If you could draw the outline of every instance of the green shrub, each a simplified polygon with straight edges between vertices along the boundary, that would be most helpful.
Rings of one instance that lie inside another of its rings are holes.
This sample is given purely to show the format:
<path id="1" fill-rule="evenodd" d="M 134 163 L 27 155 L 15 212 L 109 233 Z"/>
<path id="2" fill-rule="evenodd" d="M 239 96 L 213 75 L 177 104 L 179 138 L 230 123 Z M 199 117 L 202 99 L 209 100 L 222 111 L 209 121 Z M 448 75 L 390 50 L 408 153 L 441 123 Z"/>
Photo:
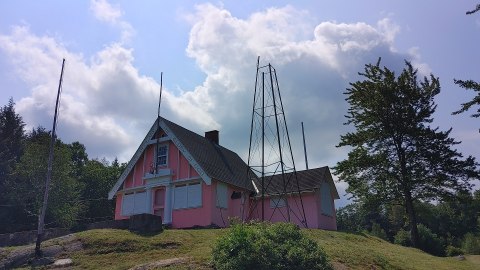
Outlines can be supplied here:
<path id="1" fill-rule="evenodd" d="M 445 252 L 447 254 L 445 255 L 449 257 L 461 255 L 465 253 L 462 249 L 454 246 L 448 245 Z"/>
<path id="2" fill-rule="evenodd" d="M 377 223 L 373 223 L 372 226 L 370 234 L 377 237 L 388 241 L 388 238 L 386 233 L 384 229 Z"/>
<path id="3" fill-rule="evenodd" d="M 312 240 L 306 237 L 296 225 L 288 223 L 277 223 L 273 224 L 263 223 L 253 223 L 249 224 L 234 224 L 228 233 L 218 239 L 212 251 L 212 258 L 215 268 L 219 270 L 251 269 L 332 269 L 323 250 Z"/>
<path id="4" fill-rule="evenodd" d="M 408 246 L 406 247 L 412 246 L 409 232 L 403 229 L 400 229 L 394 237 L 394 243 L 397 244 L 404 246 Z"/>
<path id="5" fill-rule="evenodd" d="M 444 241 L 435 234 L 431 232 L 431 230 L 422 224 L 420 224 L 416 227 L 418 228 L 419 240 L 419 248 L 424 251 L 433 255 L 438 256 L 445 256 L 445 252 Z"/>
<path id="6" fill-rule="evenodd" d="M 418 248 L 426 252 L 436 256 L 444 256 L 445 254 L 444 241 L 435 234 L 431 232 L 431 230 L 422 224 L 418 224 L 417 228 L 418 228 L 419 239 Z M 410 236 L 410 232 L 400 229 L 397 233 L 394 238 L 394 243 L 409 247 L 413 245 Z"/>
<path id="7" fill-rule="evenodd" d="M 480 238 L 471 233 L 467 233 L 466 235 L 465 233 L 464 239 L 462 245 L 463 250 L 468 254 L 479 255 L 480 255 Z"/>

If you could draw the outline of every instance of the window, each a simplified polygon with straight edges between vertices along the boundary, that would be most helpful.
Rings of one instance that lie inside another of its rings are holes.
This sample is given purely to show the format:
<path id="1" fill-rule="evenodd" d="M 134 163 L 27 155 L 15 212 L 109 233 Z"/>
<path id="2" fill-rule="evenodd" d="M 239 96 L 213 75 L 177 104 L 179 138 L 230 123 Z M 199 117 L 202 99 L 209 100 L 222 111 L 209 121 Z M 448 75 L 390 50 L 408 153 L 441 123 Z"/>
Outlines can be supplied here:
<path id="1" fill-rule="evenodd" d="M 217 182 L 216 194 L 217 200 L 216 198 L 216 203 L 217 207 L 222 208 L 228 208 L 228 188 L 226 184 L 222 182 Z"/>
<path id="2" fill-rule="evenodd" d="M 286 205 L 286 201 L 285 198 L 277 197 L 271 197 L 270 200 L 270 208 L 283 207 L 287 206 Z"/>
<path id="3" fill-rule="evenodd" d="M 146 192 L 138 192 L 134 193 L 126 194 L 123 196 L 122 209 L 122 214 L 123 216 L 127 216 L 144 213 L 148 213 L 146 199 L 147 199 Z"/>
<path id="4" fill-rule="evenodd" d="M 321 188 L 321 206 L 322 214 L 333 216 L 333 211 L 332 198 L 329 184 L 325 182 L 323 182 Z"/>
<path id="5" fill-rule="evenodd" d="M 202 207 L 202 187 L 201 183 L 197 182 L 198 183 L 192 183 L 181 185 L 175 186 L 174 191 L 174 209 L 180 209 L 189 208 Z"/>
<path id="6" fill-rule="evenodd" d="M 157 148 L 157 166 L 162 166 L 167 165 L 168 150 L 168 146 L 166 145 L 159 145 Z"/>

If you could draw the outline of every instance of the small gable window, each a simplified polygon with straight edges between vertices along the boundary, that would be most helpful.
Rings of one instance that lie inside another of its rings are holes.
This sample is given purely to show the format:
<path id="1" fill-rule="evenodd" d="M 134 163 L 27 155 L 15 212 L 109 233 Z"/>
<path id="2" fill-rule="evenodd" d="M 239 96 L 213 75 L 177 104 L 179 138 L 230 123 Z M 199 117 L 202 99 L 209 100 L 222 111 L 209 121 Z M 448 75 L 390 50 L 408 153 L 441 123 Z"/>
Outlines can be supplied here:
<path id="1" fill-rule="evenodd" d="M 176 185 L 174 189 L 174 209 L 180 209 L 202 207 L 202 187 L 201 183 L 197 182 L 193 183 L 178 185 Z"/>
<path id="2" fill-rule="evenodd" d="M 228 188 L 226 184 L 222 182 L 217 182 L 216 191 L 216 196 L 217 198 L 216 203 L 217 207 L 222 208 L 228 208 Z"/>
<path id="3" fill-rule="evenodd" d="M 157 148 L 157 166 L 163 166 L 167 165 L 168 151 L 168 146 L 166 145 L 159 145 Z"/>
<path id="4" fill-rule="evenodd" d="M 322 214 L 328 215 L 329 216 L 333 216 L 333 209 L 331 192 L 329 183 L 323 182 L 321 186 L 321 206 Z"/>

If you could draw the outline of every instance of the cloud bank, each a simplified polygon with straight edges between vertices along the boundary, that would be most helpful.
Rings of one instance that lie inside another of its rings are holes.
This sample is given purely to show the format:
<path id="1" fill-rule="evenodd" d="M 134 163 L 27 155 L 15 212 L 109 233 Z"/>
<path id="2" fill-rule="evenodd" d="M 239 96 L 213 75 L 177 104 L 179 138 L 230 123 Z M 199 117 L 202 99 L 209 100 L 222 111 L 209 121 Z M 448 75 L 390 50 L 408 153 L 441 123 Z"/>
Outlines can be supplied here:
<path id="1" fill-rule="evenodd" d="M 261 56 L 261 64 L 270 63 L 276 68 L 298 171 L 304 168 L 300 121 L 305 124 L 310 167 L 333 165 L 346 156 L 346 150 L 335 147 L 346 128 L 343 124 L 347 106 L 342 93 L 351 81 L 358 79 L 357 72 L 362 71 L 364 64 L 375 62 L 381 56 L 383 65 L 402 68 L 404 59 L 408 59 L 428 73 L 428 66 L 419 60 L 418 50 L 402 53 L 395 51 L 394 40 L 400 29 L 386 17 L 373 26 L 363 22 L 351 23 L 340 23 L 329 21 L 312 24 L 307 11 L 298 10 L 292 7 L 272 8 L 254 13 L 245 19 L 237 18 L 224 8 L 209 4 L 196 6 L 194 13 L 188 16 L 191 27 L 186 55 L 192 58 L 206 77 L 201 85 L 179 94 L 164 88 L 161 115 L 197 132 L 220 128 L 220 144 L 238 152 L 246 161 L 257 56 Z M 59 123 L 59 136 L 66 141 L 79 141 L 85 144 L 91 156 L 112 158 L 116 156 L 122 161 L 128 161 L 156 116 L 159 83 L 149 76 L 139 73 L 134 64 L 134 50 L 125 45 L 127 40 L 133 37 L 134 30 L 129 23 L 122 19 L 122 11 L 103 0 L 91 1 L 91 10 L 99 20 L 118 27 L 122 34 L 121 41 L 113 41 L 88 59 L 79 52 L 74 52 L 54 37 L 34 34 L 26 26 L 15 26 L 9 34 L 0 34 L 0 48 L 11 62 L 16 74 L 30 87 L 30 95 L 17 101 L 16 108 L 30 128 L 40 125 L 50 128 L 62 57 L 67 59 Z"/>

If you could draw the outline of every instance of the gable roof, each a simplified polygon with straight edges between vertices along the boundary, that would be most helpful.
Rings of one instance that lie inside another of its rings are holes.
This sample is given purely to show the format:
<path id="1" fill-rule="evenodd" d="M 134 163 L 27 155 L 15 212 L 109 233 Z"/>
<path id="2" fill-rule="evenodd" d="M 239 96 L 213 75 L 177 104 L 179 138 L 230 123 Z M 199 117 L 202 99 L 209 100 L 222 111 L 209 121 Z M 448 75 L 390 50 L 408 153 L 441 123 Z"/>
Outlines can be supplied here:
<path id="1" fill-rule="evenodd" d="M 235 153 L 219 145 L 214 143 L 202 136 L 180 126 L 172 122 L 160 117 L 160 126 L 166 134 L 195 169 L 206 183 L 210 184 L 212 178 L 221 181 L 249 190 L 254 190 L 252 183 L 247 180 L 248 167 L 242 159 Z M 158 129 L 157 119 L 152 126 L 132 158 L 128 163 L 126 168 L 114 186 L 109 193 L 109 199 L 112 199 L 123 183 L 145 150 L 151 140 Z"/>
<path id="2" fill-rule="evenodd" d="M 334 183 L 328 165 L 323 167 L 300 171 L 296 171 L 298 182 L 298 186 L 297 186 L 294 175 L 294 172 L 285 173 L 285 180 L 287 183 L 286 192 L 288 193 L 293 192 L 314 190 L 320 188 L 322 182 L 327 182 L 333 192 L 334 199 L 339 199 L 339 195 Z M 265 176 L 265 193 L 269 195 L 278 194 L 284 193 L 283 186 L 283 179 L 281 174 L 277 174 L 272 176 Z M 255 184 L 258 189 L 261 194 L 261 177 L 257 178 L 259 179 L 254 179 Z"/>

